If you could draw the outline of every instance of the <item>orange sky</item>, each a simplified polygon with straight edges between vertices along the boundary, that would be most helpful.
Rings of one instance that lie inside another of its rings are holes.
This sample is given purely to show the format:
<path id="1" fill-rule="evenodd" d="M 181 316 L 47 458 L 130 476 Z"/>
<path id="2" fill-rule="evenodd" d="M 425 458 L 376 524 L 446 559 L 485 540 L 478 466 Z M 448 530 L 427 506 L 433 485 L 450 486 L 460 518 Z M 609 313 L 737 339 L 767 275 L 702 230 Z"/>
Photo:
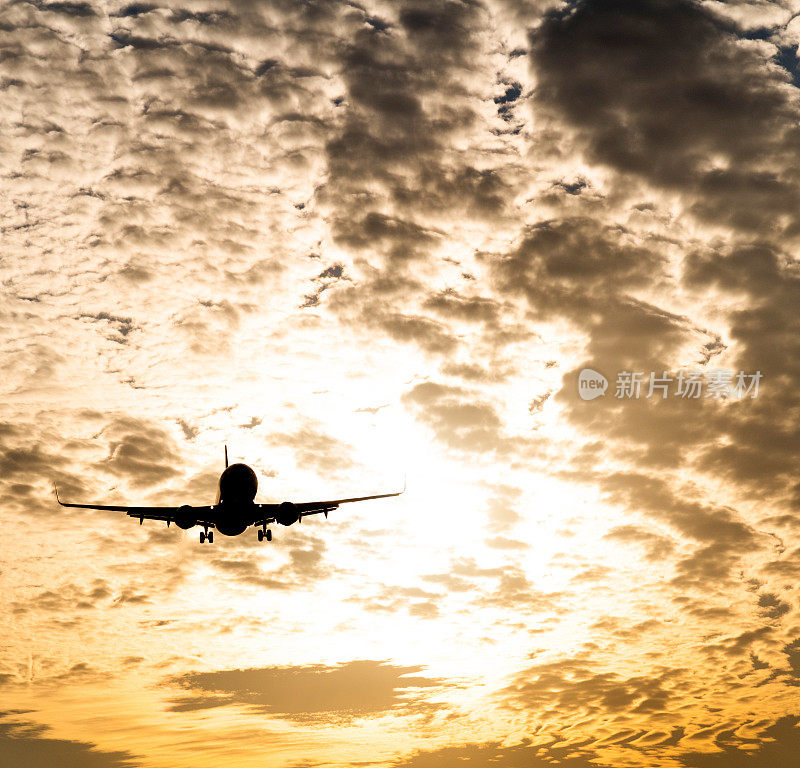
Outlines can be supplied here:
<path id="1" fill-rule="evenodd" d="M 800 749 L 800 677 L 798 417 L 800 188 L 799 1 L 730 3 L 652 0 L 379 2 L 208 0 L 78 2 L 8 2 L 0 10 L 0 228 L 2 411 L 0 418 L 0 589 L 0 767 L 175 768 L 306 766 L 653 768 L 769 768 L 791 764 Z M 196 532 L 137 522 L 118 514 L 56 507 L 51 483 L 70 501 L 142 504 L 212 504 L 225 446 L 258 472 L 260 501 L 299 501 L 393 491 L 409 480 L 404 496 L 341 508 L 257 541 L 255 531 L 201 545 Z M 757 397 L 715 397 L 709 382 L 721 371 L 761 375 Z M 581 399 L 577 379 L 588 368 L 608 381 L 603 397 Z M 622 372 L 643 374 L 641 397 L 619 397 Z M 650 374 L 671 379 L 667 398 L 648 393 Z M 680 396 L 678 378 L 703 381 L 701 397 Z"/>

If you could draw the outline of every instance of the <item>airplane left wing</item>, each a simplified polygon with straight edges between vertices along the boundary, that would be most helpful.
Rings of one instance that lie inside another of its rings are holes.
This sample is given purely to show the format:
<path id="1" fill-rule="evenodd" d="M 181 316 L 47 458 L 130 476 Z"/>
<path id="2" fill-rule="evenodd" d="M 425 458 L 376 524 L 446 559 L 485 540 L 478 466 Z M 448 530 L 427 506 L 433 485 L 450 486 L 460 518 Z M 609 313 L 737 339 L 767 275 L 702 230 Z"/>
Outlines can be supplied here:
<path id="1" fill-rule="evenodd" d="M 294 505 L 295 509 L 303 514 L 313 514 L 337 508 L 341 504 L 383 498 L 394 497 L 402 494 L 405 489 L 403 491 L 391 493 L 349 498 L 324 501 L 300 503 Z"/>
<path id="2" fill-rule="evenodd" d="M 173 522 L 178 516 L 195 518 L 199 525 L 214 527 L 212 516 L 213 506 L 194 506 L 184 505 L 180 507 L 156 507 L 112 505 L 70 503 L 61 501 L 56 487 L 54 486 L 56 498 L 59 505 L 65 507 L 125 512 L 128 516 L 139 519 L 141 524 L 144 519 L 163 521 L 169 523 Z"/>
<path id="3" fill-rule="evenodd" d="M 296 503 L 290 502 L 263 504 L 257 503 L 255 506 L 260 513 L 255 524 L 260 524 L 263 520 L 267 522 L 280 521 L 281 514 L 291 515 L 296 514 L 298 521 L 308 515 L 322 513 L 327 517 L 327 513 L 336 509 L 342 504 L 398 496 L 405 492 L 405 487 L 398 492 L 320 501 Z"/>

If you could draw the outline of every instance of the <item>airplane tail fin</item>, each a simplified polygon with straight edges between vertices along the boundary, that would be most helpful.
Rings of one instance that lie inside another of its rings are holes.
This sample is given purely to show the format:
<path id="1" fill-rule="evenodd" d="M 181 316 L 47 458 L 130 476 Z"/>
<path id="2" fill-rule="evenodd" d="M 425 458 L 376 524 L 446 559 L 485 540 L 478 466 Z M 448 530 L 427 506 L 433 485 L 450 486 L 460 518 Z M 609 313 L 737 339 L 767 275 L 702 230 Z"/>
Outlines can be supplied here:
<path id="1" fill-rule="evenodd" d="M 228 457 L 227 446 L 226 444 L 224 449 L 225 455 L 225 466 L 227 469 L 228 465 Z"/>

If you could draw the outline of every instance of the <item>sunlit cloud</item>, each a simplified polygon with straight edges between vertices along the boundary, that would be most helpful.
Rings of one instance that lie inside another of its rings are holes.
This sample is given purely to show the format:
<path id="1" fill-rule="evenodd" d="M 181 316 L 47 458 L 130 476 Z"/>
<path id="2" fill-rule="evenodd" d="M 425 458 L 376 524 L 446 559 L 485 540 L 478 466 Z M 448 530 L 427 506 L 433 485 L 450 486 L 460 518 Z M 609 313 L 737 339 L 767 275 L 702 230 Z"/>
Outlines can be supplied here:
<path id="1" fill-rule="evenodd" d="M 454 764 L 756 768 L 790 763 L 798 747 L 798 431 L 798 110 L 800 23 L 794 3 L 633 0 L 437 0 L 433 2 L 37 2 L 18 0 L 0 9 L 0 158 L 3 404 L 0 431 L 4 647 L 0 656 L 0 753 L 16 763 L 199 768 L 224 764 L 448 766 Z M 254 531 L 201 545 L 192 531 L 100 511 L 58 508 L 51 488 L 77 503 L 213 504 L 225 448 L 258 473 L 260 501 L 301 501 L 401 490 L 406 493 L 274 528 L 274 541 L 259 543 Z M 757 397 L 648 395 L 649 377 L 712 376 L 715 370 L 761 374 Z M 578 385 L 587 368 L 607 382 L 601 394 L 584 399 Z M 641 373 L 641 396 L 623 396 L 618 383 Z"/>

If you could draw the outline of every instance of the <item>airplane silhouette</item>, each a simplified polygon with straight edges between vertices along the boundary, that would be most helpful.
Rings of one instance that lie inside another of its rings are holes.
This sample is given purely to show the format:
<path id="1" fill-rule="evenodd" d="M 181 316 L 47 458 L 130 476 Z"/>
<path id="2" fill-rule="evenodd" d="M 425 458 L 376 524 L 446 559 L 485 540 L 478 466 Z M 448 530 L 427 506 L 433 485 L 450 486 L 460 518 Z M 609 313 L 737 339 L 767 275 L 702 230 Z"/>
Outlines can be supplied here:
<path id="1" fill-rule="evenodd" d="M 148 507 L 70 503 L 61 501 L 54 483 L 54 488 L 57 501 L 61 506 L 68 507 L 126 512 L 128 516 L 139 519 L 141 525 L 145 519 L 164 521 L 169 525 L 173 522 L 182 529 L 188 529 L 198 525 L 204 528 L 199 537 L 200 543 L 207 541 L 213 544 L 213 528 L 226 536 L 238 536 L 251 526 L 258 527 L 258 541 L 272 541 L 272 531 L 266 527 L 273 523 L 286 526 L 302 521 L 303 517 L 313 514 L 323 513 L 326 517 L 341 504 L 397 496 L 405 492 L 405 486 L 400 492 L 314 502 L 296 503 L 287 501 L 280 503 L 258 503 L 254 501 L 258 486 L 257 475 L 248 465 L 241 463 L 228 464 L 227 446 L 225 446 L 225 468 L 219 479 L 216 504 L 208 506 Z"/>

